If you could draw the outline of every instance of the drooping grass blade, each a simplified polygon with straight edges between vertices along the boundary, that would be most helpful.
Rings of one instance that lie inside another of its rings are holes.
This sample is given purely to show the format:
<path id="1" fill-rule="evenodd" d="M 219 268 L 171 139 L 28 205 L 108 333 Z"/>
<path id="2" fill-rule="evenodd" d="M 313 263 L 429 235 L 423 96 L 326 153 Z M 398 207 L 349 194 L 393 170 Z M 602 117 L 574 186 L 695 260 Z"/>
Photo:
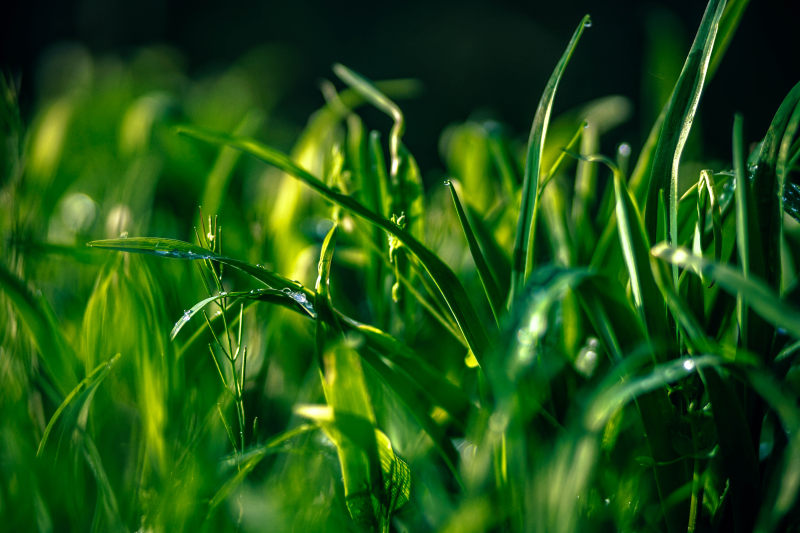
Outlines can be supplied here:
<path id="1" fill-rule="evenodd" d="M 653 247 L 651 253 L 656 257 L 682 268 L 690 268 L 698 274 L 701 270 L 704 275 L 718 283 L 721 287 L 734 296 L 741 294 L 747 301 L 750 308 L 775 327 L 784 329 L 792 336 L 800 339 L 800 310 L 783 301 L 761 280 L 745 277 L 735 269 L 727 265 L 715 263 L 693 255 L 683 248 L 674 248 L 662 243 Z"/>
<path id="2" fill-rule="evenodd" d="M 489 336 L 483 323 L 478 317 L 462 285 L 450 268 L 411 234 L 367 208 L 349 196 L 328 187 L 317 178 L 291 161 L 286 155 L 250 139 L 236 138 L 224 134 L 211 132 L 195 128 L 181 127 L 180 132 L 200 140 L 214 144 L 226 144 L 242 150 L 292 175 L 328 199 L 391 234 L 405 245 L 417 258 L 431 277 L 447 302 L 468 344 L 479 361 L 485 356 L 490 346 Z"/>

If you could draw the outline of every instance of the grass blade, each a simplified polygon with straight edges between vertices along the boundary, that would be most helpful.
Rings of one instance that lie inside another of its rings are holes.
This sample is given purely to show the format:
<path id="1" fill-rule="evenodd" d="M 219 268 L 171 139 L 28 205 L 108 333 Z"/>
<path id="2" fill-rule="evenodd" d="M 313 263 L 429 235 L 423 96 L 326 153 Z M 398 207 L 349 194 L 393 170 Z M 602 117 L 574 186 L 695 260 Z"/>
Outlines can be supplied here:
<path id="1" fill-rule="evenodd" d="M 487 354 L 490 345 L 489 336 L 483 323 L 478 317 L 463 287 L 451 269 L 432 252 L 412 235 L 395 224 L 365 207 L 351 197 L 330 188 L 314 176 L 291 161 L 286 155 L 250 139 L 236 138 L 224 134 L 211 132 L 189 127 L 182 127 L 179 131 L 196 139 L 215 144 L 226 144 L 242 150 L 292 175 L 331 201 L 389 233 L 403 243 L 411 253 L 415 255 L 428 273 L 444 297 L 469 346 L 479 361 Z"/>
<path id="2" fill-rule="evenodd" d="M 671 247 L 662 243 L 652 248 L 651 253 L 656 257 L 682 268 L 690 268 L 696 273 L 702 272 L 706 277 L 712 279 L 733 296 L 737 296 L 741 294 L 751 308 L 764 319 L 777 328 L 783 328 L 792 336 L 800 339 L 800 310 L 784 302 L 761 280 L 752 278 L 744 278 L 742 274 L 732 267 L 709 261 L 691 254 L 686 249 Z"/>
<path id="3" fill-rule="evenodd" d="M 55 425 L 64 411 L 73 401 L 77 396 L 82 394 L 83 398 L 83 403 L 90 401 L 94 391 L 102 382 L 122 355 L 118 352 L 107 361 L 99 365 L 82 380 L 78 384 L 73 390 L 69 392 L 51 417 L 43 433 L 36 452 L 36 456 L 40 456 Z"/>
<path id="4" fill-rule="evenodd" d="M 661 190 L 669 191 L 669 232 L 670 242 L 677 244 L 678 170 L 683 150 L 691 128 L 706 78 L 710 59 L 722 14 L 726 4 L 725 0 L 711 0 L 707 7 L 693 44 L 665 111 L 657 143 L 654 148 L 653 159 L 650 174 L 645 212 L 645 227 L 649 238 L 653 243 L 656 238 L 656 222 L 658 195 Z M 677 283 L 677 271 L 672 275 Z"/>
<path id="5" fill-rule="evenodd" d="M 498 323 L 503 309 L 503 298 L 498 286 L 478 243 L 469 220 L 459 199 L 456 189 L 456 183 L 452 180 L 448 180 L 444 182 L 449 188 L 455 207 L 458 218 L 467 240 L 468 246 L 480 278 L 493 315 L 496 323 Z"/>
<path id="6" fill-rule="evenodd" d="M 583 32 L 591 23 L 588 14 L 582 20 L 575 31 L 564 53 L 555 68 L 540 99 L 530 132 L 523 182 L 522 196 L 512 259 L 512 272 L 509 299 L 511 305 L 524 285 L 528 270 L 528 258 L 532 255 L 533 235 L 538 209 L 537 199 L 541 169 L 541 159 L 555 93 L 561 78 Z"/>

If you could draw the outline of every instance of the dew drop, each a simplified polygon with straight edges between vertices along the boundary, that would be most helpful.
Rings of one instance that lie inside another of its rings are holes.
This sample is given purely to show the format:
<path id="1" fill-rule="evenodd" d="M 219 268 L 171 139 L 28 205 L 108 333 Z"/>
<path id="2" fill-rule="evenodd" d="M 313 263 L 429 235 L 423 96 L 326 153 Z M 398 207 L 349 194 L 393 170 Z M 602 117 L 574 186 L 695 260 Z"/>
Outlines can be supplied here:
<path id="1" fill-rule="evenodd" d="M 451 187 L 452 185 L 452 181 L 449 179 L 445 179 L 443 183 L 446 187 Z"/>
<path id="2" fill-rule="evenodd" d="M 618 153 L 622 156 L 623 156 L 627 157 L 631 155 L 632 150 L 630 144 L 626 143 L 623 143 L 619 145 L 618 149 Z"/>
<path id="3" fill-rule="evenodd" d="M 592 22 L 590 18 L 587 17 L 584 22 L 583 25 L 584 28 L 589 28 L 592 26 Z"/>
<path id="4" fill-rule="evenodd" d="M 695 362 L 691 359 L 687 359 L 683 362 L 683 366 L 685 370 L 690 371 L 694 369 L 695 367 Z"/>

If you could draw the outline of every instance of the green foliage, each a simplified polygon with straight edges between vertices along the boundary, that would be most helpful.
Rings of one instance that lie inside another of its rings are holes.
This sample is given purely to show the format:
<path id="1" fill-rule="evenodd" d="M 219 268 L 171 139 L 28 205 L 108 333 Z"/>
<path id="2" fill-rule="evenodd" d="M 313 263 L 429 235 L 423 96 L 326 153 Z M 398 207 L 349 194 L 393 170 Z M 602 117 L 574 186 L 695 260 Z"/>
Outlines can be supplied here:
<path id="1" fill-rule="evenodd" d="M 605 97 L 550 119 L 557 89 L 590 19 L 581 20 L 543 91 L 526 144 L 492 120 L 451 125 L 442 137 L 445 185 L 424 183 L 416 161 L 401 139 L 407 123 L 398 102 L 416 91 L 412 81 L 373 82 L 339 64 L 332 70 L 347 88 L 323 83 L 325 101 L 288 151 L 291 134 L 265 128 L 282 86 L 264 96 L 252 64 L 280 61 L 263 50 L 209 81 L 189 81 L 167 50 L 145 50 L 131 62 L 132 76 L 74 49 L 60 59 L 76 74 L 40 104 L 26 134 L 11 82 L 0 77 L 3 152 L 0 231 L 9 251 L 0 262 L 0 513 L 8 530 L 207 531 L 779 531 L 800 529 L 800 366 L 800 218 L 800 83 L 788 94 L 761 140 L 746 133 L 742 116 L 733 120 L 731 161 L 685 161 L 684 152 L 702 97 L 744 12 L 745 1 L 711 0 L 671 95 L 635 159 L 626 143 L 610 158 L 599 153 L 602 135 L 628 117 L 629 105 L 621 97 Z M 392 118 L 388 135 L 369 129 L 356 110 L 370 104 Z"/>

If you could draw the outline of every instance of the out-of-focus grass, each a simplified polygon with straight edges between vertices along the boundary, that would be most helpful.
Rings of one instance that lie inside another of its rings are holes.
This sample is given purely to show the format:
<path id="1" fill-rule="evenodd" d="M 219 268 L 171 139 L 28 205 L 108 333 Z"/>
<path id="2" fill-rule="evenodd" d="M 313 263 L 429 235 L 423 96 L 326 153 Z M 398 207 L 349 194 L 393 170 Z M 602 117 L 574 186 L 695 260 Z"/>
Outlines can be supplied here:
<path id="1" fill-rule="evenodd" d="M 622 145 L 611 158 L 598 153 L 601 135 L 629 117 L 631 105 L 619 97 L 604 97 L 557 117 L 550 116 L 561 78 L 585 31 L 603 31 L 581 20 L 540 100 L 528 140 L 493 121 L 455 123 L 442 135 L 441 152 L 449 174 L 425 193 L 416 161 L 403 143 L 402 99 L 416 92 L 412 81 L 373 82 L 339 64 L 333 70 L 341 84 L 323 83 L 324 106 L 315 112 L 287 155 L 271 109 L 281 99 L 279 83 L 264 95 L 256 64 L 275 60 L 259 51 L 219 75 L 190 80 L 173 52 L 149 48 L 128 62 L 94 59 L 78 48 L 63 48 L 44 65 L 41 102 L 29 126 L 20 121 L 13 83 L 2 78 L 3 165 L 0 222 L 6 253 L 0 266 L 2 343 L 0 347 L 0 515 L 8 530 L 471 531 L 781 531 L 799 527 L 800 423 L 797 370 L 800 312 L 797 295 L 800 85 L 787 94 L 767 132 L 747 132 L 742 119 L 712 127 L 733 139 L 730 162 L 687 161 L 683 153 L 703 89 L 711 80 L 747 2 L 712 0 L 670 95 L 652 94 L 652 102 L 665 105 L 645 144 Z M 371 131 L 357 113 L 362 105 L 374 105 L 391 117 L 382 131 Z M 651 60 L 660 61 L 657 49 L 675 50 L 662 34 Z"/>

